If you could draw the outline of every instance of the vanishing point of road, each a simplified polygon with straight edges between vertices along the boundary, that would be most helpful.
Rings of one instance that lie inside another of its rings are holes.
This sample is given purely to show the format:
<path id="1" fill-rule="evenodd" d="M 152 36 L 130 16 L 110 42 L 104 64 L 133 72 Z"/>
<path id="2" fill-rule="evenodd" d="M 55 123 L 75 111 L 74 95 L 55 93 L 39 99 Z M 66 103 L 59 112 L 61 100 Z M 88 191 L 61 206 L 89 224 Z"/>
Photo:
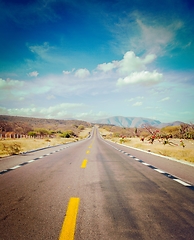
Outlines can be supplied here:
<path id="1" fill-rule="evenodd" d="M 102 139 L 96 127 L 93 128 L 90 138 L 74 143 L 52 147 L 16 156 L 5 158 L 0 161 L 0 240 L 7 240 L 74 240 L 137 240 L 180 240 L 184 239 L 189 240 L 194 239 L 194 167 L 154 155 L 113 143 Z"/>

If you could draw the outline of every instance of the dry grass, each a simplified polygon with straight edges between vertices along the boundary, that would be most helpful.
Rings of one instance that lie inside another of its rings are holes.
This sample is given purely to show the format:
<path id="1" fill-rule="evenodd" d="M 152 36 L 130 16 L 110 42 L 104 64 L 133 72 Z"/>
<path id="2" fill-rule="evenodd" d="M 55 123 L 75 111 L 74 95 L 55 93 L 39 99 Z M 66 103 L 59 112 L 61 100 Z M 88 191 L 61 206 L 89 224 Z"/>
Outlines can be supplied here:
<path id="1" fill-rule="evenodd" d="M 0 140 L 0 157 L 4 157 L 8 155 L 4 152 L 3 151 L 4 145 L 6 146 L 10 146 L 15 143 L 21 146 L 21 152 L 23 152 L 40 148 L 46 147 L 50 145 L 50 146 L 54 146 L 59 144 L 63 144 L 72 141 L 72 139 L 63 139 L 59 138 L 47 139 L 26 139 L 22 138 L 24 139 L 12 139 Z"/>
<path id="2" fill-rule="evenodd" d="M 91 133 L 91 128 L 86 128 L 80 132 L 79 137 L 81 139 L 87 138 L 89 134 L 90 131 Z"/>
<path id="3" fill-rule="evenodd" d="M 73 138 L 65 138 L 55 137 L 57 138 L 41 139 L 37 139 L 29 138 L 27 139 L 23 138 L 17 139 L 1 139 L 0 142 L 0 158 L 3 157 L 7 156 L 9 155 L 4 152 L 3 151 L 4 145 L 7 146 L 9 146 L 15 143 L 21 146 L 21 152 L 23 152 L 36 149 L 45 147 L 49 146 L 53 146 L 61 144 L 65 144 L 65 143 L 77 141 L 77 139 Z M 80 132 L 78 140 L 81 139 L 83 139 L 87 137 L 89 132 L 91 131 L 91 128 L 87 128 Z"/>
<path id="4" fill-rule="evenodd" d="M 151 144 L 147 141 L 145 140 L 144 142 L 140 141 L 140 138 L 129 138 L 125 139 L 123 144 L 133 147 L 159 154 L 164 156 L 168 156 L 174 158 L 178 160 L 183 160 L 194 163 L 194 140 L 183 140 L 185 145 L 184 149 L 180 144 L 180 139 L 173 139 L 169 141 L 177 145 L 174 145 L 176 146 L 167 144 L 165 145 L 157 140 L 155 140 L 153 144 Z M 120 138 L 113 138 L 111 133 L 103 129 L 100 129 L 101 134 L 106 135 L 106 138 L 117 143 L 120 143 Z"/>

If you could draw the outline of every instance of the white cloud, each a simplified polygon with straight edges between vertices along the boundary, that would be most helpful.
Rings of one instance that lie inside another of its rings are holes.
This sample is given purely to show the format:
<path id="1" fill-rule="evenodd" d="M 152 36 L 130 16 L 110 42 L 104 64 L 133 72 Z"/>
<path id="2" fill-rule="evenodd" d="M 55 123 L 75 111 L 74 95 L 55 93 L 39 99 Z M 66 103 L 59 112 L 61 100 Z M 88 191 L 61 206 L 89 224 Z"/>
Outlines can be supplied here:
<path id="1" fill-rule="evenodd" d="M 177 37 L 180 31 L 184 28 L 184 35 L 187 31 L 185 27 L 183 21 L 176 16 L 176 18 L 170 17 L 169 18 L 164 15 L 160 15 L 156 18 L 151 14 L 147 13 L 143 13 L 140 11 L 136 10 L 132 12 L 127 14 L 118 20 L 113 28 L 111 24 L 108 29 L 113 33 L 115 38 L 112 44 L 113 50 L 120 54 L 127 51 L 132 50 L 139 54 L 146 53 L 152 53 L 157 55 L 157 56 L 166 54 L 168 52 L 181 44 Z"/>
<path id="2" fill-rule="evenodd" d="M 36 117 L 50 118 L 61 119 L 72 116 L 72 110 L 79 109 L 85 106 L 81 103 L 64 103 L 60 104 L 46 108 L 40 107 L 22 108 L 8 108 L 0 107 L 0 114 L 10 115 L 14 116 L 15 115 L 19 116 Z"/>
<path id="3" fill-rule="evenodd" d="M 48 42 L 45 42 L 41 45 L 37 45 L 29 46 L 27 43 L 27 46 L 31 52 L 35 55 L 36 59 L 33 61 L 29 59 L 26 59 L 26 63 L 27 62 L 29 67 L 33 69 L 36 65 L 37 67 L 44 66 L 50 66 L 49 64 L 53 65 L 50 67 L 52 67 L 55 65 L 59 65 L 64 66 L 64 64 L 67 60 L 66 56 L 62 55 L 59 47 L 55 46 L 50 46 Z"/>
<path id="4" fill-rule="evenodd" d="M 156 55 L 154 54 L 150 54 L 146 55 L 146 56 L 143 60 L 144 65 L 145 64 L 148 64 L 154 61 L 156 57 Z"/>
<path id="5" fill-rule="evenodd" d="M 75 72 L 75 76 L 79 78 L 85 78 L 89 76 L 90 76 L 90 74 L 89 69 L 88 71 L 85 67 L 84 69 L 79 69 Z"/>
<path id="6" fill-rule="evenodd" d="M 47 55 L 47 52 L 53 47 L 50 47 L 48 42 L 44 42 L 44 43 L 43 45 L 39 45 L 29 46 L 29 48 L 31 52 L 36 54 L 42 58 L 43 59 L 45 59 Z"/>
<path id="7" fill-rule="evenodd" d="M 97 69 L 102 71 L 106 72 L 110 71 L 114 69 L 118 66 L 118 61 L 112 61 L 112 62 L 100 64 L 97 66 Z"/>
<path id="8" fill-rule="evenodd" d="M 118 71 L 120 73 L 123 75 L 128 74 L 134 71 L 138 71 L 146 69 L 146 67 L 145 65 L 152 62 L 156 57 L 156 56 L 152 54 L 145 57 L 145 59 L 141 59 L 140 57 L 136 56 L 134 52 L 133 51 L 130 51 L 126 52 L 122 60 L 119 62 Z"/>
<path id="9" fill-rule="evenodd" d="M 146 45 L 150 45 L 159 46 L 165 45 L 171 41 L 173 37 L 173 32 L 168 29 L 167 27 L 159 26 L 160 25 L 154 26 L 150 26 L 145 24 L 140 20 L 138 18 L 137 22 L 139 26 L 140 27 L 142 32 L 142 36 L 145 41 Z"/>
<path id="10" fill-rule="evenodd" d="M 164 76 L 160 73 L 159 73 L 156 71 L 151 72 L 147 71 L 143 71 L 139 72 L 135 72 L 124 78 L 119 78 L 117 81 L 117 85 L 120 86 L 131 84 L 135 84 L 138 83 L 145 85 L 153 85 L 161 81 L 163 77 Z"/>
<path id="11" fill-rule="evenodd" d="M 146 58 L 141 58 L 135 55 L 136 54 L 132 51 L 127 51 L 124 55 L 122 60 L 120 61 L 114 61 L 107 63 L 100 64 L 97 66 L 97 70 L 100 70 L 106 72 L 116 69 L 119 74 L 124 75 L 129 74 L 134 71 L 140 71 L 146 69 L 146 65 L 149 64 L 155 60 L 156 56 L 157 55 L 151 54 L 149 54 L 144 57 Z"/>
<path id="12" fill-rule="evenodd" d="M 36 77 L 40 74 L 36 71 L 34 71 L 29 73 L 28 72 L 28 76 L 32 77 Z"/>
<path id="13" fill-rule="evenodd" d="M 171 22 L 165 19 L 166 20 L 162 22 L 158 22 L 148 17 L 146 18 L 137 13 L 136 17 L 136 21 L 138 26 L 140 30 L 140 34 L 135 36 L 131 39 L 131 46 L 132 46 L 138 51 L 145 51 L 151 53 L 158 54 L 156 55 L 161 55 L 165 54 L 166 49 L 172 49 L 177 46 L 178 42 L 176 41 L 175 40 L 177 32 L 183 27 L 183 23 L 180 20 Z"/>
<path id="14" fill-rule="evenodd" d="M 46 99 L 51 100 L 57 98 L 53 95 L 48 95 L 46 98 Z"/>
<path id="15" fill-rule="evenodd" d="M 11 89 L 23 86 L 24 84 L 24 82 L 23 81 L 13 80 L 9 79 L 9 78 L 5 80 L 1 78 L 0 79 L 0 90 L 2 89 L 6 90 L 5 89 L 9 90 L 7 89 Z"/>
<path id="16" fill-rule="evenodd" d="M 88 121 L 92 121 L 90 122 L 100 119 L 102 119 L 110 116 L 106 114 L 108 113 L 102 112 L 104 111 L 100 111 L 96 113 L 95 113 L 91 110 L 88 112 L 83 112 L 79 114 L 76 114 L 76 118 L 79 119 Z"/>
<path id="17" fill-rule="evenodd" d="M 71 73 L 71 71 L 63 71 L 63 74 L 67 75 Z"/>
<path id="18" fill-rule="evenodd" d="M 132 105 L 134 106 L 140 106 L 144 103 L 140 102 L 137 102 Z"/>
<path id="19" fill-rule="evenodd" d="M 130 102 L 138 100 L 144 99 L 144 96 L 138 96 L 134 98 L 127 99 L 126 102 Z"/>
<path id="20" fill-rule="evenodd" d="M 19 116 L 34 117 L 46 118 L 55 119 L 60 119 L 73 118 L 88 121 L 94 121 L 98 119 L 109 117 L 109 115 L 103 111 L 95 112 L 92 110 L 86 112 L 82 111 L 87 107 L 85 104 L 79 103 L 63 103 L 58 105 L 47 107 L 49 108 L 40 107 L 36 107 L 33 105 L 29 108 L 9 108 L 1 107 L 0 105 L 0 114 L 3 115 Z M 82 110 L 79 112 L 80 108 Z"/>
<path id="21" fill-rule="evenodd" d="M 130 102 L 134 101 L 134 98 L 129 98 L 131 99 L 127 99 L 126 102 Z"/>
<path id="22" fill-rule="evenodd" d="M 160 102 L 164 101 L 168 101 L 170 98 L 171 97 L 166 97 L 160 100 L 162 101 Z"/>

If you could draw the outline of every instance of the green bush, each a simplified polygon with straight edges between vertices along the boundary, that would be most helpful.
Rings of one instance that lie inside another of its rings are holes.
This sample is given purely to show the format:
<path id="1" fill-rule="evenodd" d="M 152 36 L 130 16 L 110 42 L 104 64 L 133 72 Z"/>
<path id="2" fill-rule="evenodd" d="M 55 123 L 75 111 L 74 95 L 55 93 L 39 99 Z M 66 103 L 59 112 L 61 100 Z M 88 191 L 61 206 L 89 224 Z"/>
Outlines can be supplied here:
<path id="1" fill-rule="evenodd" d="M 74 133 L 72 130 L 69 130 L 65 132 L 60 135 L 60 137 L 65 138 L 70 138 L 76 135 Z"/>
<path id="2" fill-rule="evenodd" d="M 31 132 L 28 132 L 28 136 L 35 137 L 37 136 L 37 132 L 33 131 L 29 131 Z"/>
<path id="3" fill-rule="evenodd" d="M 39 133 L 41 135 L 48 135 L 49 133 L 49 131 L 45 129 L 39 128 L 40 129 L 35 129 L 35 132 Z"/>

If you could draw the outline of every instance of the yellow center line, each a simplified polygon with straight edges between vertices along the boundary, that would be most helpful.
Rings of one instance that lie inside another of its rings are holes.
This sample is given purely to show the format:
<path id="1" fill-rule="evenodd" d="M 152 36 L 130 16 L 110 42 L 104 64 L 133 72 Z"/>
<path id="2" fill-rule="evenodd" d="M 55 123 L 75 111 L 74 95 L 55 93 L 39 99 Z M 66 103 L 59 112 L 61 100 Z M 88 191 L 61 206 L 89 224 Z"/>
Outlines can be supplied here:
<path id="1" fill-rule="evenodd" d="M 79 204 L 80 200 L 79 198 L 70 198 L 68 205 L 67 211 L 66 214 L 62 227 L 60 235 L 59 240 L 73 240 L 74 238 L 75 229 L 76 225 L 76 219 L 78 211 Z"/>
<path id="2" fill-rule="evenodd" d="M 91 152 L 88 150 L 87 149 L 86 154 L 89 154 Z"/>
<path id="3" fill-rule="evenodd" d="M 84 159 L 82 163 L 81 168 L 85 168 L 87 164 L 87 161 L 89 160 Z"/>

